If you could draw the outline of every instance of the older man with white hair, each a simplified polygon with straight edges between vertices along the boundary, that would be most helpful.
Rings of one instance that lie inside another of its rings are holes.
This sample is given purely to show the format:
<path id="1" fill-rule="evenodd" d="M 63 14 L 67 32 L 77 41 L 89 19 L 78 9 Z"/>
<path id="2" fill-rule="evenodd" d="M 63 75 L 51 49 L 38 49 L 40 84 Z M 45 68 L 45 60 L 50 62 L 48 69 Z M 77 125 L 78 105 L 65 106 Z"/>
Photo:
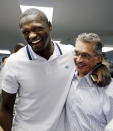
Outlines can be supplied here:
<path id="1" fill-rule="evenodd" d="M 108 124 L 113 117 L 113 80 L 108 86 L 104 87 L 100 87 L 94 83 L 92 81 L 92 77 L 94 81 L 95 80 L 97 76 L 96 76 L 94 72 L 93 72 L 95 68 L 98 68 L 102 62 L 102 43 L 98 35 L 93 33 L 84 33 L 79 35 L 76 41 L 74 58 L 76 69 L 75 75 L 73 79 L 67 101 L 66 108 L 66 117 L 67 125 L 66 123 L 67 129 L 66 127 L 67 131 L 104 131 L 105 126 Z M 106 70 L 105 66 L 103 64 L 103 68 Z"/>

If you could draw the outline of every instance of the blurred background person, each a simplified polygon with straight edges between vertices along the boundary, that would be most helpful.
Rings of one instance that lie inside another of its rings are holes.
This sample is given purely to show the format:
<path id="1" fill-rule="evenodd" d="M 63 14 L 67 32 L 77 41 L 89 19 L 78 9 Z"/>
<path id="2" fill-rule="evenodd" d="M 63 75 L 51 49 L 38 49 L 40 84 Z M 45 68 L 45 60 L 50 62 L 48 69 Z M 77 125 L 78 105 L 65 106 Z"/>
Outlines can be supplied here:
<path id="1" fill-rule="evenodd" d="M 5 64 L 7 60 L 8 56 L 4 56 L 2 59 L 1 64 L 0 77 L 0 102 L 1 100 L 1 88 L 2 84 L 1 86 L 2 82 L 2 71 Z"/>
<path id="2" fill-rule="evenodd" d="M 15 45 L 13 51 L 13 53 L 15 53 L 26 45 L 22 44 L 24 43 L 19 43 Z"/>
<path id="3" fill-rule="evenodd" d="M 4 66 L 8 57 L 9 56 L 4 56 L 2 59 L 1 65 Z"/>

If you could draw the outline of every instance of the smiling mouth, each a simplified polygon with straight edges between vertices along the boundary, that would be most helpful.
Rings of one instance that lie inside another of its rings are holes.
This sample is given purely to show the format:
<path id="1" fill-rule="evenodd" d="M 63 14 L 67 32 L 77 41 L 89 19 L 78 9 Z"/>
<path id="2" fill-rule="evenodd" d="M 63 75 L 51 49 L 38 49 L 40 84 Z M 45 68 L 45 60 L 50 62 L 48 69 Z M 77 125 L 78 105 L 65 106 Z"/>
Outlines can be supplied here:
<path id="1" fill-rule="evenodd" d="M 75 65 L 79 68 L 82 68 L 86 65 L 82 64 L 77 64 Z"/>
<path id="2" fill-rule="evenodd" d="M 42 39 L 35 39 L 37 40 L 32 40 L 31 44 L 32 42 L 32 47 L 35 49 L 41 48 L 42 46 L 42 41 L 41 43 Z"/>
<path id="3" fill-rule="evenodd" d="M 41 39 L 36 40 L 32 41 L 32 45 L 33 43 L 35 45 L 40 43 Z"/>

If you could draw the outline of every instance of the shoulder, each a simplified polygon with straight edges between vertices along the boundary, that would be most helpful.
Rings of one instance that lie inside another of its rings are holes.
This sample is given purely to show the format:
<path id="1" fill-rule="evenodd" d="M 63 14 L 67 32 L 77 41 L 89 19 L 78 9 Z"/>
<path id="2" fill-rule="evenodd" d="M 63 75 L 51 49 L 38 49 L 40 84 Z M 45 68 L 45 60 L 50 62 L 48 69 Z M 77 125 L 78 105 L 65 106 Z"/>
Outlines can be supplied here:
<path id="1" fill-rule="evenodd" d="M 111 78 L 111 81 L 109 85 L 105 87 L 105 91 L 108 92 L 106 91 L 111 91 L 111 89 L 113 93 L 113 78 Z"/>
<path id="2" fill-rule="evenodd" d="M 70 45 L 60 44 L 59 45 L 61 49 L 64 54 L 67 53 L 75 51 L 74 50 L 74 46 L 69 44 Z"/>
<path id="3" fill-rule="evenodd" d="M 113 79 L 111 79 L 111 81 L 109 85 L 105 87 L 105 91 L 107 95 L 113 97 Z"/>
<path id="4" fill-rule="evenodd" d="M 16 66 L 14 65 L 18 65 L 18 62 L 23 60 L 27 58 L 27 56 L 26 52 L 25 47 L 21 49 L 16 53 L 11 54 L 8 58 L 4 67 L 5 68 L 9 68 L 10 66 L 10 69 L 14 67 Z"/>
<path id="5" fill-rule="evenodd" d="M 27 54 L 26 56 L 26 48 L 24 47 L 22 48 L 17 52 L 10 55 L 7 60 L 7 63 L 11 63 L 13 64 L 18 61 L 23 59 L 26 58 Z M 14 63 L 12 63 L 12 62 L 13 62 Z"/>

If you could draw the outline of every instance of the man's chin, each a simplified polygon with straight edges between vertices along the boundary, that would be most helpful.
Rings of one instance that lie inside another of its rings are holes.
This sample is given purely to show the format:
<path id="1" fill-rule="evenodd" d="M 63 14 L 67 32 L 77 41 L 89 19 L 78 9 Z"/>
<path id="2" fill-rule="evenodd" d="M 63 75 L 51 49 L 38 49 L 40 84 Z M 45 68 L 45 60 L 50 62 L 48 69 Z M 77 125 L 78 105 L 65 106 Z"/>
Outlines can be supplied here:
<path id="1" fill-rule="evenodd" d="M 40 54 L 43 50 L 42 48 L 32 48 L 33 50 L 36 54 Z"/>
<path id="2" fill-rule="evenodd" d="M 77 72 L 81 74 L 84 74 L 85 70 L 84 72 L 84 69 L 76 67 Z"/>
<path id="3" fill-rule="evenodd" d="M 76 69 L 78 72 L 82 70 L 83 68 L 76 65 Z"/>
<path id="4" fill-rule="evenodd" d="M 31 45 L 31 46 L 33 50 L 33 51 L 37 52 L 42 50 L 42 43 L 37 44 Z"/>
<path id="5" fill-rule="evenodd" d="M 34 52 L 37 52 L 41 50 L 38 48 L 32 48 Z"/>

